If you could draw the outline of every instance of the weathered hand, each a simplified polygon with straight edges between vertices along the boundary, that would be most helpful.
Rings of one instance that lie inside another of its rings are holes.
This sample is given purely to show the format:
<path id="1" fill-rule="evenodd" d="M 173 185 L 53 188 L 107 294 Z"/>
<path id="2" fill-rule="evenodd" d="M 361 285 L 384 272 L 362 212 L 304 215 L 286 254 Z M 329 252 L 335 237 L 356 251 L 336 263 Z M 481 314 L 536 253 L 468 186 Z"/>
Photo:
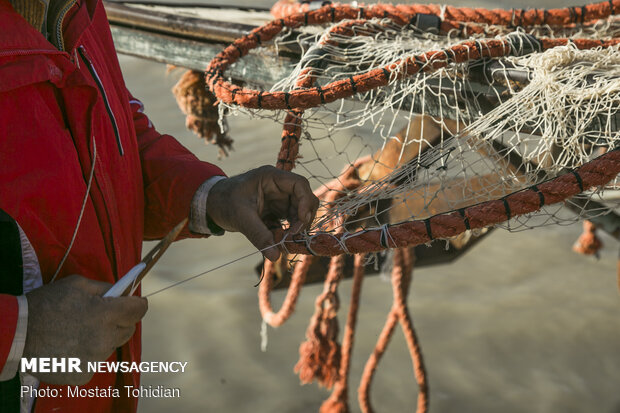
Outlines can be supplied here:
<path id="1" fill-rule="evenodd" d="M 27 336 L 23 354 L 23 358 L 44 357 L 76 357 L 81 360 L 82 373 L 31 373 L 39 379 L 50 384 L 60 384 L 79 385 L 87 383 L 92 377 L 93 373 L 88 373 L 84 364 L 89 361 L 105 361 L 115 349 L 129 340 L 134 333 L 136 325 L 147 311 L 148 305 L 146 298 L 135 297 L 103 298 L 102 295 L 112 286 L 107 283 L 95 281 L 76 275 L 72 275 L 36 289 L 27 294 L 28 306 L 28 315 Z"/>
<path id="2" fill-rule="evenodd" d="M 263 166 L 240 175 L 219 181 L 211 188 L 207 201 L 207 213 L 214 222 L 225 230 L 243 233 L 256 248 L 261 250 L 274 244 L 274 238 L 269 229 L 281 227 L 280 220 L 284 219 L 288 220 L 292 232 L 297 233 L 309 227 L 313 220 L 319 205 L 318 198 L 313 194 L 308 182 L 304 177 L 268 166 Z M 279 259 L 280 252 L 275 246 L 263 251 L 264 256 L 272 261 Z"/>

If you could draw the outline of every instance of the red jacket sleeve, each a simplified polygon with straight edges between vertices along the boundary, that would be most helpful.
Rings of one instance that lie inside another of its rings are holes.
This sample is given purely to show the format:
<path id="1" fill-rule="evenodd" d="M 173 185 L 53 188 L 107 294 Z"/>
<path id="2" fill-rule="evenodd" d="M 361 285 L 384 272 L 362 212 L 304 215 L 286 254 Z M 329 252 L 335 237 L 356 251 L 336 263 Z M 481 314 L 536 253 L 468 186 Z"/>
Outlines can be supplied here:
<path id="1" fill-rule="evenodd" d="M 17 299 L 15 296 L 0 294 L 0 373 L 3 369 L 11 349 L 17 325 L 19 310 Z"/>
<path id="2" fill-rule="evenodd" d="M 148 118 L 143 112 L 143 104 L 130 95 L 130 101 L 140 154 L 145 196 L 145 226 L 144 235 L 145 239 L 161 239 L 177 224 L 189 215 L 192 198 L 200 185 L 210 177 L 221 175 L 225 175 L 221 169 L 214 165 L 200 160 L 171 136 L 158 133 Z M 180 236 L 187 237 L 192 236 L 187 229 Z"/>

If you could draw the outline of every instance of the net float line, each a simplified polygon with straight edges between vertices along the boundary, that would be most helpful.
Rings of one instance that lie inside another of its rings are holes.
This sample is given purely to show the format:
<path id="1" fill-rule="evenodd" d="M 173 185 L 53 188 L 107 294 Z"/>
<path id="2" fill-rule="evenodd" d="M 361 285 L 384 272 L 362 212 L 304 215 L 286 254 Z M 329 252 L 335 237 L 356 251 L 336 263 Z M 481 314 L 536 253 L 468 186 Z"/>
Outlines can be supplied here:
<path id="1" fill-rule="evenodd" d="M 227 104 L 234 104 L 247 108 L 276 110 L 281 109 L 302 110 L 319 106 L 388 85 L 391 81 L 405 78 L 423 71 L 429 73 L 448 66 L 453 63 L 460 63 L 487 58 L 497 58 L 527 53 L 531 48 L 540 51 L 571 44 L 580 49 L 605 48 L 619 44 L 620 39 L 601 40 L 583 39 L 553 39 L 543 38 L 537 39 L 532 36 L 514 35 L 499 39 L 472 41 L 466 41 L 440 51 L 432 51 L 402 59 L 380 68 L 375 69 L 321 86 L 287 91 L 264 92 L 235 85 L 225 79 L 224 72 L 227 68 L 260 44 L 270 40 L 285 27 L 299 27 L 300 22 L 294 21 L 301 15 L 294 15 L 284 19 L 278 20 L 256 29 L 227 47 L 210 62 L 205 73 L 206 82 L 219 100 Z M 336 14 L 332 20 L 323 8 L 307 14 L 317 14 L 317 24 L 333 21 L 337 22 L 349 17 Z"/>
<path id="2" fill-rule="evenodd" d="M 389 12 L 396 10 L 402 13 L 435 15 L 445 20 L 450 20 L 460 22 L 469 22 L 514 27 L 524 27 L 540 25 L 545 25 L 563 27 L 573 24 L 582 24 L 596 20 L 604 19 L 620 12 L 620 0 L 611 0 L 580 6 L 552 9 L 492 9 L 446 6 L 423 4 L 402 4 L 394 5 L 380 4 L 367 6 L 365 10 L 372 8 L 382 9 Z M 276 18 L 283 18 L 293 14 L 311 12 L 318 2 L 296 2 L 288 0 L 279 0 L 271 9 L 271 14 Z M 327 1 L 323 1 L 322 5 L 328 7 L 340 7 L 344 4 Z"/>
<path id="3" fill-rule="evenodd" d="M 468 230 L 478 229 L 502 223 L 518 216 L 535 212 L 547 205 L 558 203 L 594 187 L 602 186 L 614 179 L 620 172 L 620 150 L 614 149 L 583 165 L 544 182 L 500 198 L 457 210 L 432 216 L 423 220 L 414 220 L 375 229 L 358 231 L 354 233 L 334 234 L 323 232 L 303 237 L 283 238 L 283 231 L 277 231 L 275 240 L 281 240 L 283 246 L 289 253 L 331 256 L 345 253 L 350 254 L 376 252 L 389 248 L 421 245 L 437 239 L 444 239 L 456 236 Z"/>
<path id="4" fill-rule="evenodd" d="M 493 200 L 454 212 L 431 217 L 423 221 L 411 221 L 393 226 L 385 225 L 380 229 L 359 231 L 351 234 L 331 234 L 324 232 L 316 235 L 305 241 L 304 250 L 284 248 L 290 252 L 317 255 L 336 255 L 344 253 L 375 252 L 381 249 L 423 244 L 433 240 L 455 236 L 470 229 L 482 228 L 509 220 L 513 217 L 537 211 L 544 206 L 564 200 L 597 184 L 584 187 L 584 183 L 578 171 L 588 164 L 580 168 L 528 189 L 514 193 L 499 200 Z M 288 112 L 284 125 L 281 150 L 277 162 L 277 167 L 289 170 L 293 168 L 298 151 L 301 132 L 301 118 L 304 111 L 296 109 Z M 607 47 L 619 39 L 607 42 L 595 40 L 579 39 L 573 41 L 566 39 L 541 39 L 539 48 L 547 49 L 572 42 L 579 48 L 599 47 L 603 44 L 610 43 Z M 562 193 L 562 176 L 575 179 L 579 191 L 556 200 L 552 197 Z M 312 68 L 308 67 L 301 72 L 296 83 L 296 87 L 307 88 L 316 80 L 312 75 Z M 522 43 L 519 48 L 515 43 L 515 39 L 523 43 L 523 38 L 507 37 L 496 46 L 513 52 L 524 48 Z M 321 42 L 326 43 L 330 41 L 329 34 L 334 33 L 343 34 L 353 26 L 352 22 L 346 22 L 332 27 L 326 36 L 322 37 Z M 454 222 L 449 223 L 457 212 L 460 216 L 462 227 L 453 234 L 445 233 L 441 235 L 433 229 L 433 225 L 439 226 L 443 229 L 454 230 Z M 340 250 L 332 254 L 319 250 L 312 245 L 318 237 Z M 538 194 L 539 206 L 533 210 L 523 195 L 527 190 Z M 404 244 L 400 244 L 392 236 L 392 228 L 403 229 Z M 367 239 L 374 236 L 374 245 L 382 247 L 373 250 L 363 245 L 365 240 L 358 237 Z M 412 244 L 407 237 L 407 231 L 418 236 L 416 243 Z M 537 40 L 527 35 L 526 40 L 531 49 Z M 350 250 L 349 240 L 364 249 L 358 250 Z M 609 175 L 609 179 L 599 185 L 606 183 L 615 177 L 620 170 Z M 436 54 L 426 59 L 433 70 L 436 66 L 430 62 Z M 478 50 L 484 50 L 480 42 L 468 42 L 478 45 Z M 511 207 L 510 202 L 516 203 L 517 208 Z M 343 182 L 349 180 L 345 172 Z M 492 221 L 494 211 L 497 221 Z M 389 240 L 393 241 L 395 245 L 389 246 Z M 449 53 L 442 52 L 447 57 Z M 354 181 L 356 186 L 360 181 Z M 423 222 L 424 228 L 420 228 Z M 426 234 L 427 240 L 423 239 Z M 388 76 L 384 75 L 387 81 Z"/>

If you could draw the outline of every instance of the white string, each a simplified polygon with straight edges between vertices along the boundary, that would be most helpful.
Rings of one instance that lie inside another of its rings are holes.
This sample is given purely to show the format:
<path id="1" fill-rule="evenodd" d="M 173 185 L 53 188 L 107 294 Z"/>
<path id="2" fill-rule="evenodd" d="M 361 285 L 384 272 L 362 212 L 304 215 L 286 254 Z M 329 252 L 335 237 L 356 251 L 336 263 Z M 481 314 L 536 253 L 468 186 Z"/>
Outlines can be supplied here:
<path id="1" fill-rule="evenodd" d="M 165 287 L 143 296 L 143 297 L 147 298 L 174 287 L 217 270 L 229 265 L 237 262 L 249 257 L 267 250 L 271 248 L 276 247 L 282 244 L 282 241 L 278 243 L 253 252 L 240 257 L 233 260 L 217 266 L 205 271 L 182 280 Z"/>
<path id="2" fill-rule="evenodd" d="M 385 223 L 387 224 L 382 225 L 381 228 L 381 239 L 385 239 L 386 244 L 387 248 L 395 248 L 398 246 L 397 244 L 391 235 L 389 231 L 389 224 Z M 393 243 L 393 247 L 390 247 L 389 242 L 390 239 Z"/>
<path id="3" fill-rule="evenodd" d="M 136 283 L 137 283 L 138 277 L 136 276 L 133 280 L 131 287 L 129 291 L 130 291 L 129 295 L 133 295 L 138 286 Z"/>
<path id="4" fill-rule="evenodd" d="M 313 240 L 314 236 L 308 235 L 307 237 L 306 235 L 306 240 L 305 244 L 306 248 L 311 254 L 311 255 L 315 256 L 317 255 L 315 251 L 311 248 L 312 238 Z"/>
<path id="5" fill-rule="evenodd" d="M 441 5 L 440 8 L 440 13 L 439 18 L 442 22 L 445 18 L 445 14 L 447 6 L 448 5 Z"/>
<path id="6" fill-rule="evenodd" d="M 261 340 L 260 349 L 261 347 L 261 352 L 265 352 L 267 351 L 268 341 L 268 335 L 267 322 L 264 320 L 262 320 L 261 325 L 260 334 Z"/>
<path id="7" fill-rule="evenodd" d="M 94 169 L 96 164 L 97 158 L 97 149 L 96 144 L 95 137 L 93 134 L 92 138 L 93 146 L 93 157 L 92 164 L 89 177 L 86 191 L 83 200 L 80 212 L 70 243 L 53 276 L 50 282 L 52 282 L 56 279 L 70 252 L 75 241 L 78 231 L 80 227 L 83 216 L 89 195 L 94 174 Z"/>
<path id="8" fill-rule="evenodd" d="M 348 255 L 351 255 L 351 253 L 346 245 L 346 241 L 349 236 L 346 235 L 348 234 L 344 234 L 339 238 L 335 236 L 334 237 L 338 243 L 343 252 Z"/>
<path id="9" fill-rule="evenodd" d="M 283 250 L 284 250 L 287 255 L 290 255 L 290 253 L 286 246 L 285 242 L 287 237 L 288 237 L 290 233 L 288 232 L 286 233 L 285 233 L 282 239 L 279 244 Z"/>

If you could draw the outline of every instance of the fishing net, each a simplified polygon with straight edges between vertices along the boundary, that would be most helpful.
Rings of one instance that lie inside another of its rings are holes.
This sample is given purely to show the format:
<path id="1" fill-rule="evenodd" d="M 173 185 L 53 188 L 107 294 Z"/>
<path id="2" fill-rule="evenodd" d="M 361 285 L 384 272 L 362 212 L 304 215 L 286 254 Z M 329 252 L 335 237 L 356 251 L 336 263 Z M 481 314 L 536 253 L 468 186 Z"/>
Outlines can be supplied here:
<path id="1" fill-rule="evenodd" d="M 355 5 L 278 3 L 272 11 L 278 18 L 231 44 L 209 64 L 204 78 L 219 100 L 220 115 L 268 118 L 283 125 L 282 142 L 275 165 L 305 175 L 315 187 L 322 206 L 309 232 L 293 236 L 278 230 L 278 240 L 292 262 L 292 282 L 281 310 L 274 312 L 268 298 L 277 266 L 268 262 L 260 289 L 260 307 L 266 323 L 277 328 L 290 316 L 307 273 L 316 256 L 332 256 L 328 273 L 296 365 L 302 382 L 316 381 L 334 391 L 321 411 L 348 411 L 347 396 L 348 369 L 364 265 L 380 251 L 394 249 L 392 264 L 394 303 L 376 348 L 367 364 L 359 393 L 362 410 L 371 411 L 369 391 L 372 374 L 397 324 L 403 327 L 419 385 L 418 412 L 428 409 L 428 388 L 420 350 L 406 302 L 414 259 L 412 247 L 438 240 L 469 239 L 496 225 L 514 231 L 606 215 L 618 205 L 604 197 L 604 191 L 617 189 L 620 157 L 617 149 L 620 81 L 619 22 L 620 0 L 555 10 L 488 10 L 426 5 Z M 228 67 L 260 47 L 299 57 L 289 75 L 267 90 L 234 83 L 226 75 Z M 338 283 L 342 278 L 345 254 L 355 254 L 354 291 L 341 347 L 338 341 Z"/>

